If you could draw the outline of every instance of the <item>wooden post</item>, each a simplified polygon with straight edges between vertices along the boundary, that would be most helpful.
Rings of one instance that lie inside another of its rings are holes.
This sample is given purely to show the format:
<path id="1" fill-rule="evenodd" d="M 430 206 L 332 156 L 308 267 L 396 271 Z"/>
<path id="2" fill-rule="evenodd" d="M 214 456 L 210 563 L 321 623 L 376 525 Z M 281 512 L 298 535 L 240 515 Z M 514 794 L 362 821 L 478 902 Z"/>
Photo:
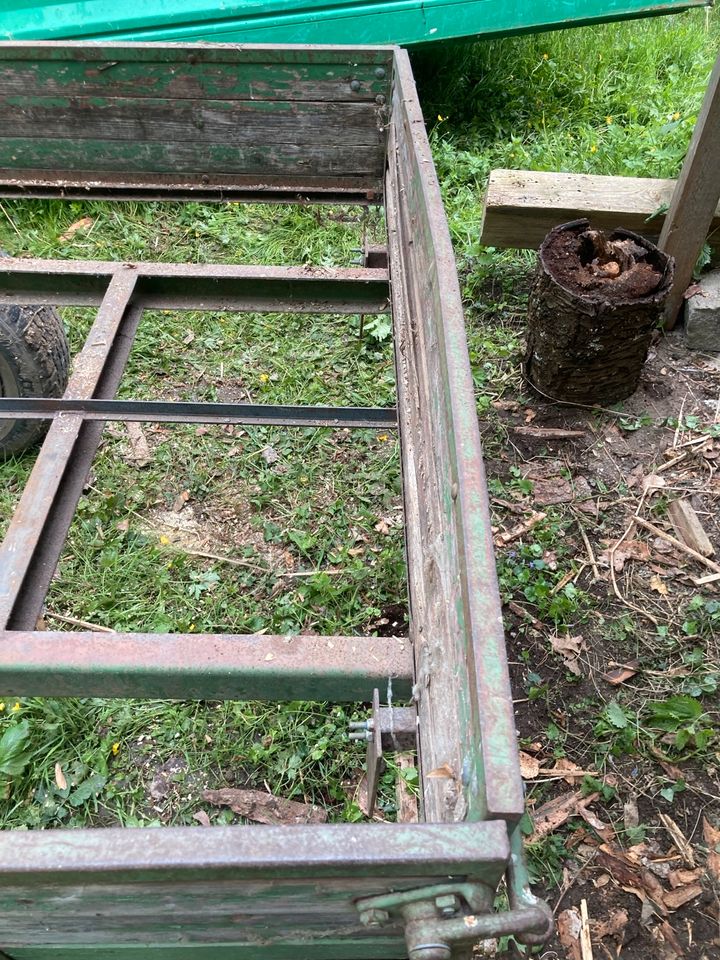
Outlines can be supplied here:
<path id="1" fill-rule="evenodd" d="M 684 293 L 692 281 L 693 269 L 707 236 L 720 196 L 720 55 L 715 65 L 687 154 L 659 240 L 659 247 L 676 260 L 675 281 L 665 308 L 665 329 L 670 331 L 675 325 L 682 306 Z"/>

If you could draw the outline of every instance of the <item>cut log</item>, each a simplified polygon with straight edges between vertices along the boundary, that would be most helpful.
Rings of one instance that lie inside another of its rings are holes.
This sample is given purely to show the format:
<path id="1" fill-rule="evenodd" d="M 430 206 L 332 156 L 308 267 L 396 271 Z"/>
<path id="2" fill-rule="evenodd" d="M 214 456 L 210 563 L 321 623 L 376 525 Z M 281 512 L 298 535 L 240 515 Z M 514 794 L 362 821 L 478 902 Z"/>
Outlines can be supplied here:
<path id="1" fill-rule="evenodd" d="M 669 505 L 668 514 L 678 539 L 705 557 L 714 556 L 715 550 L 707 535 L 695 510 L 687 500 L 676 500 Z"/>
<path id="2" fill-rule="evenodd" d="M 486 193 L 481 238 L 482 243 L 489 246 L 537 249 L 548 232 L 558 223 L 583 218 L 589 219 L 598 229 L 610 231 L 622 226 L 652 240 L 657 240 L 663 226 L 666 211 L 672 201 L 677 181 L 660 179 L 604 176 L 550 172 L 518 171 L 500 169 L 491 172 Z M 708 241 L 720 253 L 720 208 L 718 206 Z"/>
<path id="3" fill-rule="evenodd" d="M 619 229 L 606 236 L 602 231 L 591 229 L 588 220 L 579 220 L 554 228 L 542 243 L 528 305 L 528 334 L 525 367 L 528 380 L 541 395 L 565 402 L 609 404 L 624 399 L 636 390 L 653 331 L 657 325 L 673 279 L 673 260 L 636 233 Z"/>

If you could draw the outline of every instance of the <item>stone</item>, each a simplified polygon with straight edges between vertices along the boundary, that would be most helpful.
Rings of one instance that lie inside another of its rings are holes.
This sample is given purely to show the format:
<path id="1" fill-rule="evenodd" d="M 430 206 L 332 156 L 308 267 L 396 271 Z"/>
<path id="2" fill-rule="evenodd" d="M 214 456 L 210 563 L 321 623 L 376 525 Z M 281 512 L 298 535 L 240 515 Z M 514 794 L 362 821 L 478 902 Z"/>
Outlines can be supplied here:
<path id="1" fill-rule="evenodd" d="M 715 269 L 702 276 L 700 290 L 686 301 L 685 314 L 685 337 L 687 348 L 709 352 L 720 352 L 720 269 Z"/>

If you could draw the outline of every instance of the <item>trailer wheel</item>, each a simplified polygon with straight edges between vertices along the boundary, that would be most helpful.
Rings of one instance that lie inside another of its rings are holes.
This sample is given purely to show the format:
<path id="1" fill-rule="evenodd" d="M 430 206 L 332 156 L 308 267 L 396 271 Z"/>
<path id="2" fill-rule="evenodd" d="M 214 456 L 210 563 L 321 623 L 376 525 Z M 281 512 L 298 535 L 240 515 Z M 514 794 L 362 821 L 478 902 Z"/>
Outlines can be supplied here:
<path id="1" fill-rule="evenodd" d="M 62 321 L 56 310 L 49 306 L 30 306 L 10 305 L 0 307 L 0 397 L 44 398 L 62 396 L 68 380 L 69 362 L 69 349 Z M 35 420 L 0 420 L 0 458 L 19 453 L 38 442 L 48 429 L 48 422 Z"/>

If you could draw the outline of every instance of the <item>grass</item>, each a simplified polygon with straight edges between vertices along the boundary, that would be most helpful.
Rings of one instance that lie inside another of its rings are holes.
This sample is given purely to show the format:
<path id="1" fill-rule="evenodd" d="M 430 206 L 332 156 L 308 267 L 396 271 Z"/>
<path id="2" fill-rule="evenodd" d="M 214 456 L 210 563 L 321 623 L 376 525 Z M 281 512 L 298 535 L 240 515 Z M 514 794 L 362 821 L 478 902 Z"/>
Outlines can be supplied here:
<path id="1" fill-rule="evenodd" d="M 50 611 L 125 629 L 373 632 L 388 605 L 405 599 L 397 447 L 385 434 L 305 431 L 146 429 L 153 462 L 142 471 L 128 462 L 128 439 L 119 428 L 109 431 L 76 518 L 49 600 Z M 529 494 L 521 456 L 516 458 L 499 404 L 532 405 L 518 374 L 531 253 L 487 249 L 480 244 L 482 188 L 492 167 L 506 167 L 667 177 L 677 175 L 720 37 L 720 17 L 697 12 L 656 20 L 454 46 L 414 58 L 463 285 L 470 353 L 494 499 L 518 503 Z M 362 769 L 362 751 L 345 740 L 346 721 L 363 713 L 353 707 L 307 704 L 222 704 L 18 699 L 8 690 L 0 721 L 0 770 L 7 782 L 0 815 L 5 826 L 103 823 L 191 822 L 203 785 L 264 783 L 284 795 L 324 803 L 335 820 L 362 816 L 343 786 Z M 720 676 L 712 651 L 718 627 L 718 604 L 700 591 L 651 631 L 635 613 L 608 605 L 608 597 L 564 578 L 576 572 L 577 517 L 555 506 L 529 536 L 497 557 L 503 598 L 524 604 L 551 632 L 599 637 L 621 662 L 641 656 L 654 675 L 636 688 L 622 687 L 606 696 L 548 665 L 551 652 L 509 621 L 509 637 L 523 699 L 523 743 L 538 735 L 552 757 L 579 756 L 600 772 L 628 757 L 642 769 L 657 750 L 670 762 L 715 762 L 717 718 L 710 703 Z M 353 319 L 212 315 L 170 312 L 145 317 L 120 395 L 392 404 L 394 393 L 391 350 L 381 318 L 360 333 Z M 0 212 L 0 248 L 39 256 L 351 265 L 364 233 L 382 237 L 383 219 L 356 209 L 5 201 Z M 552 884 L 565 857 L 564 836 L 531 846 L 536 879 Z M 1 467 L 0 518 L 6 519 L 32 463 L 30 456 Z M 656 768 L 641 783 L 659 809 L 675 809 L 687 791 Z M 590 777 L 583 789 L 601 788 L 613 822 L 622 823 L 622 791 Z M 651 419 L 631 412 L 617 421 L 620 432 L 659 428 Z M 66 311 L 75 347 L 88 325 L 87 311 Z M 230 567 L 197 555 L 204 546 L 255 567 Z M 384 781 L 383 805 L 392 818 L 392 764 Z M 171 784 L 160 798 L 152 798 L 147 786 L 161 775 Z M 70 225 L 85 216 L 92 225 L 62 240 Z M 601 521 L 591 528 L 596 539 L 614 535 Z M 167 524 L 172 516 L 193 522 L 183 530 Z M 282 570 L 317 573 L 291 581 Z M 65 772 L 66 788 L 56 783 L 55 763 Z M 543 801 L 543 787 L 531 789 L 531 800 Z M 181 512 L 172 509 L 184 491 L 188 495 Z"/>

